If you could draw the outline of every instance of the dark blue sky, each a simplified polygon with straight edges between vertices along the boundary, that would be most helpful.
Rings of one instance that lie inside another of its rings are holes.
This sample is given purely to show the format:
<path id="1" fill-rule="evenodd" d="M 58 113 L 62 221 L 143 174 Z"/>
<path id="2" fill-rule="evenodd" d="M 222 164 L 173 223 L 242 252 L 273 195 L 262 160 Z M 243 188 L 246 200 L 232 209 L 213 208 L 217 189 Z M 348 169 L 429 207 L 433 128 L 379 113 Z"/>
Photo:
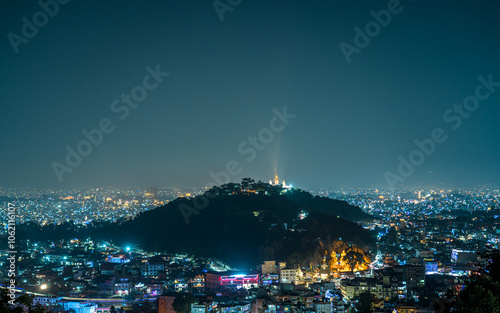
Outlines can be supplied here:
<path id="1" fill-rule="evenodd" d="M 222 22 L 211 1 L 74 1 L 59 5 L 59 10 L 35 36 L 13 48 L 11 32 L 22 37 L 23 19 L 44 18 L 37 1 L 2 1 L 1 31 L 4 35 L 1 43 L 0 186 L 69 187 L 114 185 L 131 186 L 196 186 L 211 182 L 209 171 L 222 171 L 230 160 L 236 160 L 242 169 L 232 180 L 247 176 L 267 180 L 278 170 L 280 176 L 297 186 L 324 186 L 385 184 L 384 172 L 398 174 L 399 156 L 407 157 L 416 147 L 414 140 L 429 138 L 433 129 L 442 128 L 448 137 L 404 180 L 404 184 L 437 183 L 499 182 L 500 168 L 500 87 L 481 103 L 455 131 L 455 122 L 446 122 L 442 115 L 455 104 L 475 94 L 479 75 L 500 82 L 499 42 L 500 36 L 499 4 L 493 1 L 400 1 L 399 10 L 359 54 L 352 54 L 349 64 L 339 46 L 343 42 L 354 46 L 355 27 L 362 29 L 375 18 L 369 12 L 385 9 L 391 1 L 276 1 L 246 0 L 224 13 Z M 115 131 L 104 135 L 101 143 L 59 182 L 51 163 L 66 164 L 66 145 L 75 148 L 85 138 L 80 131 L 96 128 L 102 118 L 110 118 Z M 275 108 L 281 111 L 285 105 L 295 118 L 249 162 L 237 149 L 240 144 L 269 125 Z M 111 102 L 143 84 L 147 65 L 154 69 L 158 63 L 162 72 L 169 73 L 125 119 L 111 109 Z"/>

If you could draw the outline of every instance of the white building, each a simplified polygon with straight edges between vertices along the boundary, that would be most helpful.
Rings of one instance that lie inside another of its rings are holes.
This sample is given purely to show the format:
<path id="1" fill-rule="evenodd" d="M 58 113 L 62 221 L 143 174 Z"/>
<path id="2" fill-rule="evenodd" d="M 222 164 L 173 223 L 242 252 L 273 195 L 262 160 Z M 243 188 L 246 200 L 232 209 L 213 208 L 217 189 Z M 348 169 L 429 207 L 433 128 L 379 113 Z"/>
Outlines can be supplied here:
<path id="1" fill-rule="evenodd" d="M 152 277 L 160 275 L 158 274 L 165 271 L 165 264 L 163 263 L 149 263 L 149 262 L 141 266 L 141 274 L 145 277 Z"/>
<path id="2" fill-rule="evenodd" d="M 96 313 L 98 305 L 95 303 L 81 301 L 83 302 L 73 301 L 59 301 L 58 303 L 62 305 L 64 309 L 68 311 L 72 309 L 73 310 L 77 313 Z"/>
<path id="3" fill-rule="evenodd" d="M 295 268 L 282 268 L 284 269 L 280 269 L 280 283 L 295 283 L 299 269 Z"/>
<path id="4" fill-rule="evenodd" d="M 58 303 L 56 302 L 60 300 L 63 298 L 58 297 L 54 297 L 46 296 L 48 297 L 42 296 L 36 296 L 33 300 L 33 304 L 39 304 L 43 306 L 49 306 L 49 307 L 54 305 Z"/>
<path id="5" fill-rule="evenodd" d="M 332 313 L 332 304 L 329 302 L 315 302 L 313 306 L 315 312 L 318 313 Z"/>

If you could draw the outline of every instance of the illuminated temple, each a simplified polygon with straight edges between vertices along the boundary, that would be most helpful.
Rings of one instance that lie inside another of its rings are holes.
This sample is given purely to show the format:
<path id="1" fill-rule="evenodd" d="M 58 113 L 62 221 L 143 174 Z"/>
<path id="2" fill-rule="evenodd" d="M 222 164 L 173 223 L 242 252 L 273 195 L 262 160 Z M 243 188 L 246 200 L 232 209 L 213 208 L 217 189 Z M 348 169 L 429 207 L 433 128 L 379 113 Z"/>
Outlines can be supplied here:
<path id="1" fill-rule="evenodd" d="M 285 181 L 284 179 L 281 183 L 278 176 L 276 173 L 274 180 L 269 180 L 269 184 L 275 186 L 280 186 L 287 189 L 291 188 L 291 185 L 286 185 Z"/>

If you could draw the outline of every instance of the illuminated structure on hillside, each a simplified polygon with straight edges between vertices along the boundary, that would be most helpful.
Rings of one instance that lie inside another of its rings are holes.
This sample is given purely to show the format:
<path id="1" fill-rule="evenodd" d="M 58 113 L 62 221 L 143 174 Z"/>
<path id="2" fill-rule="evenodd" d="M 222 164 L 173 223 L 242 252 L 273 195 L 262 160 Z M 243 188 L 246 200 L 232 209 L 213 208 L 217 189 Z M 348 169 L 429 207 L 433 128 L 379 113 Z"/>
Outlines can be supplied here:
<path id="1" fill-rule="evenodd" d="M 280 183 L 278 175 L 276 173 L 274 180 L 269 180 L 269 184 L 275 186 L 277 186 L 282 185 L 280 186 L 286 189 L 289 189 L 293 186 L 289 185 L 286 185 L 285 180 L 284 180 Z"/>
<path id="2" fill-rule="evenodd" d="M 205 273 L 205 286 L 206 290 L 217 291 L 226 288 L 233 288 L 238 289 L 242 288 L 246 289 L 253 288 L 258 288 L 260 283 L 260 274 L 257 272 L 242 272 L 226 271 L 224 272 L 209 272 Z"/>

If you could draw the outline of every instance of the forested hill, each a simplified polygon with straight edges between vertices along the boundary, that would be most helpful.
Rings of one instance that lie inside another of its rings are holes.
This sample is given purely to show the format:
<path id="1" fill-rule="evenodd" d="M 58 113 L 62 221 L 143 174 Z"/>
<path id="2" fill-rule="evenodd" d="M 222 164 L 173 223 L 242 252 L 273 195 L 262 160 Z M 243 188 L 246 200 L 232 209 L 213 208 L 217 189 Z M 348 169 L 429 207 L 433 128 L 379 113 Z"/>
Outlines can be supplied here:
<path id="1" fill-rule="evenodd" d="M 351 242 L 368 248 L 375 242 L 368 232 L 353 221 L 357 219 L 363 219 L 371 217 L 359 209 L 344 202 L 314 196 L 299 190 L 287 190 L 266 184 L 255 183 L 242 188 L 241 184 L 229 184 L 212 188 L 203 195 L 188 199 L 180 198 L 164 206 L 141 214 L 134 219 L 112 227 L 106 235 L 124 243 L 138 244 L 147 249 L 159 251 L 192 253 L 199 256 L 216 257 L 235 266 L 251 266 L 263 260 L 276 259 L 305 264 L 318 257 L 319 241 L 324 244 L 340 238 L 346 242 Z M 188 220 L 184 217 L 189 212 Z"/>
<path id="2" fill-rule="evenodd" d="M 359 207 L 350 204 L 344 201 L 336 200 L 319 196 L 314 196 L 307 192 L 298 189 L 294 189 L 284 194 L 287 198 L 297 203 L 310 212 L 318 212 L 336 216 L 352 221 L 359 221 L 373 218 L 368 214 L 364 213 Z"/>
<path id="3" fill-rule="evenodd" d="M 51 239 L 58 237 L 89 237 L 99 240 L 112 240 L 115 244 L 134 245 L 147 250 L 171 253 L 186 253 L 204 257 L 215 257 L 237 267 L 252 267 L 264 260 L 276 259 L 306 265 L 321 262 L 325 252 L 320 249 L 341 238 L 345 243 L 353 243 L 368 250 L 373 247 L 374 241 L 370 234 L 353 220 L 371 217 L 359 209 L 344 202 L 314 196 L 299 190 L 288 190 L 267 184 L 253 182 L 249 185 L 229 184 L 213 188 L 202 195 L 192 198 L 179 198 L 161 207 L 140 214 L 133 219 L 116 223 L 95 223 L 86 228 L 72 228 L 67 225 L 47 226 L 40 229 L 24 229 L 23 232 L 32 238 Z"/>

